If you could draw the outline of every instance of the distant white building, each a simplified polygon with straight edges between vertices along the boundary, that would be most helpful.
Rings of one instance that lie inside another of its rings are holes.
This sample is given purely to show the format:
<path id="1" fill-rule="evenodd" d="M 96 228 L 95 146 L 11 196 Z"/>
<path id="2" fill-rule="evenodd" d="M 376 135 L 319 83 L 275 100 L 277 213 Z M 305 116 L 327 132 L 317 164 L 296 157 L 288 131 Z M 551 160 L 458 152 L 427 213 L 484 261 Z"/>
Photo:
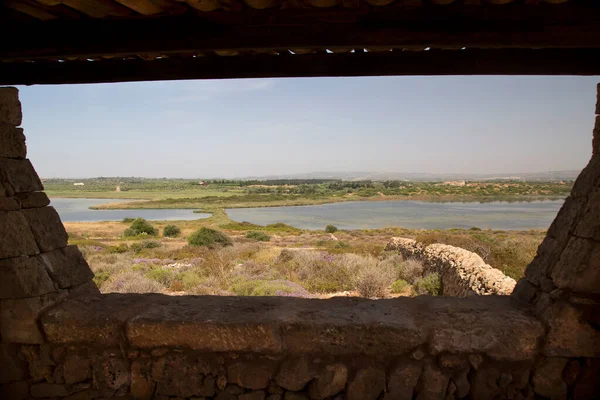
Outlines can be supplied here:
<path id="1" fill-rule="evenodd" d="M 77 182 L 72 185 L 76 186 L 84 186 L 84 183 L 82 182 Z"/>

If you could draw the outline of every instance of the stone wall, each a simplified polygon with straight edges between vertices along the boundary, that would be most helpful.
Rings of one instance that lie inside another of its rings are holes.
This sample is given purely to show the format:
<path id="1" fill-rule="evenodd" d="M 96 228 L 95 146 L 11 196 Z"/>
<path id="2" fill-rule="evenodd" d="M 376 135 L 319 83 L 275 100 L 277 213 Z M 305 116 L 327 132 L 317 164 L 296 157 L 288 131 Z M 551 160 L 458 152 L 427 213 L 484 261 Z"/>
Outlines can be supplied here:
<path id="1" fill-rule="evenodd" d="M 93 275 L 85 261 L 76 247 L 67 245 L 67 235 L 56 211 L 49 205 L 50 201 L 43 191 L 43 186 L 31 163 L 26 157 L 26 145 L 23 129 L 18 127 L 22 121 L 21 106 L 16 88 L 0 88 L 0 335 L 0 385 L 29 376 L 17 367 L 24 362 L 17 357 L 21 344 L 35 345 L 43 343 L 45 339 L 38 323 L 38 317 L 44 309 L 75 294 L 98 291 L 91 279 Z"/>
<path id="2" fill-rule="evenodd" d="M 21 109 L 15 88 L 0 89 L 0 399 L 128 399 L 168 399 L 271 400 L 330 399 L 334 400 L 407 399 L 600 399 L 599 275 L 600 183 L 599 118 L 596 124 L 592 162 L 582 173 L 527 272 L 511 296 L 426 297 L 373 300 L 345 298 L 315 299 L 100 294 L 91 280 L 91 272 L 76 247 L 67 246 L 67 234 L 43 191 L 42 185 L 26 155 L 25 138 L 21 129 Z"/>
<path id="3" fill-rule="evenodd" d="M 479 255 L 461 248 L 442 244 L 432 244 L 427 246 L 412 239 L 400 238 L 394 238 L 386 245 L 386 250 L 398 251 L 404 258 L 415 258 L 424 262 L 427 272 L 439 273 L 442 284 L 442 295 L 448 296 L 463 297 L 475 295 L 488 295 L 492 294 L 503 295 L 511 294 L 516 284 L 515 280 L 503 274 L 500 270 L 496 269 L 485 263 Z"/>
<path id="4" fill-rule="evenodd" d="M 596 110 L 592 157 L 577 179 L 571 192 L 548 231 L 547 235 L 538 249 L 536 256 L 525 272 L 525 277 L 519 280 L 512 297 L 525 304 L 532 306 L 536 314 L 545 325 L 547 332 L 541 354 L 549 356 L 572 357 L 576 356 L 593 357 L 600 357 L 600 147 L 600 85 L 598 85 L 598 99 Z M 600 374 L 596 360 L 596 373 Z"/>

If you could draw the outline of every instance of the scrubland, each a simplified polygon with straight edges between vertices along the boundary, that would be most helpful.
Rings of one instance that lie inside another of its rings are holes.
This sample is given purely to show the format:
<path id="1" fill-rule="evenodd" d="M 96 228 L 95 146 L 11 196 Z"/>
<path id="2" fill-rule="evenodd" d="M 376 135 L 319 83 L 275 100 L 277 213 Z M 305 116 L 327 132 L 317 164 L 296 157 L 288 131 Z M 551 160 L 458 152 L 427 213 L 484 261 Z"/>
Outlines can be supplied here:
<path id="1" fill-rule="evenodd" d="M 439 295 L 440 285 L 438 275 L 426 273 L 421 263 L 384 250 L 386 244 L 392 236 L 410 237 L 427 244 L 438 242 L 458 246 L 477 253 L 488 263 L 516 279 L 522 275 L 525 267 L 533 258 L 545 232 L 538 231 L 442 230 L 413 230 L 398 228 L 350 231 L 327 229 L 332 232 L 302 230 L 283 224 L 275 224 L 264 227 L 247 223 L 233 222 L 217 215 L 205 220 L 178 222 L 144 222 L 128 220 L 123 222 L 66 223 L 71 243 L 79 246 L 95 274 L 94 279 L 102 292 L 137 293 L 157 292 L 173 295 L 200 294 L 258 296 L 291 296 L 311 298 L 324 298 L 334 296 L 355 296 L 379 298 L 425 294 Z"/>

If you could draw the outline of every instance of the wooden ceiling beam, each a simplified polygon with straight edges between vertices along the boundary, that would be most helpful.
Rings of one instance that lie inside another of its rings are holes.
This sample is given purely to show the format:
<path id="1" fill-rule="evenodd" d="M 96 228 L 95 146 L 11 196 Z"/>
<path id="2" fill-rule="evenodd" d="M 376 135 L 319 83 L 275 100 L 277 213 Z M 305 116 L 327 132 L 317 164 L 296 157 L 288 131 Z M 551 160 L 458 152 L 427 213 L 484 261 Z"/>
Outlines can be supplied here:
<path id="1" fill-rule="evenodd" d="M 6 34 L 12 39 L 0 42 L 0 60 L 19 60 L 89 58 L 108 56 L 123 57 L 138 54 L 175 54 L 183 52 L 240 51 L 255 49 L 271 50 L 285 48 L 395 48 L 421 47 L 444 48 L 600 48 L 600 5 L 598 1 L 595 6 L 581 8 L 564 6 L 536 7 L 536 13 L 527 7 L 497 6 L 492 13 L 488 7 L 468 7 L 469 13 L 458 7 L 424 7 L 398 12 L 382 9 L 376 12 L 350 11 L 341 8 L 327 13 L 320 11 L 264 11 L 248 13 L 203 13 L 199 16 L 184 15 L 175 17 L 92 20 L 62 20 L 0 25 L 0 35 Z M 62 0 L 66 4 L 75 0 Z"/>
<path id="2" fill-rule="evenodd" d="M 0 85 L 64 84 L 194 79 L 255 78 L 280 77 L 326 77 L 412 75 L 600 75 L 600 49 L 504 49 L 500 50 L 436 50 L 416 52 L 398 51 L 370 53 L 357 53 L 289 55 L 284 56 L 264 55 L 221 57 L 170 58 L 148 61 L 137 59 L 120 60 L 114 59 L 90 62 L 82 61 L 19 63 L 0 63 Z"/>

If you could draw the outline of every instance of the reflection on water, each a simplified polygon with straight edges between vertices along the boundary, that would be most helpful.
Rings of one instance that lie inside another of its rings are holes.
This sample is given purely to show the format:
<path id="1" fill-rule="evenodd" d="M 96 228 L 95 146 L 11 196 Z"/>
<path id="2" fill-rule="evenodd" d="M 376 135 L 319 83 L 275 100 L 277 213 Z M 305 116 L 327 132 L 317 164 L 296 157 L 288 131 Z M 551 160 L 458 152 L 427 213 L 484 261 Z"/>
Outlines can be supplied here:
<path id="1" fill-rule="evenodd" d="M 82 199 L 60 198 L 51 198 L 51 205 L 55 207 L 63 222 L 85 222 L 108 221 L 119 221 L 127 217 L 135 218 L 140 217 L 149 220 L 192 220 L 211 217 L 208 213 L 193 213 L 193 209 L 149 209 L 137 210 L 133 209 L 127 210 L 93 210 L 88 208 L 91 206 L 115 202 L 122 202 L 125 200 L 119 199 Z"/>
<path id="2" fill-rule="evenodd" d="M 426 229 L 438 229 L 478 227 L 484 229 L 514 230 L 529 229 L 547 229 L 565 200 L 553 200 L 549 201 L 473 203 L 453 202 L 437 203 L 417 201 L 375 201 L 349 202 L 311 206 L 228 209 L 227 213 L 232 220 L 245 221 L 261 225 L 282 222 L 302 229 L 324 229 L 325 225 L 332 224 L 341 229 L 371 229 L 398 226 L 407 228 Z"/>

